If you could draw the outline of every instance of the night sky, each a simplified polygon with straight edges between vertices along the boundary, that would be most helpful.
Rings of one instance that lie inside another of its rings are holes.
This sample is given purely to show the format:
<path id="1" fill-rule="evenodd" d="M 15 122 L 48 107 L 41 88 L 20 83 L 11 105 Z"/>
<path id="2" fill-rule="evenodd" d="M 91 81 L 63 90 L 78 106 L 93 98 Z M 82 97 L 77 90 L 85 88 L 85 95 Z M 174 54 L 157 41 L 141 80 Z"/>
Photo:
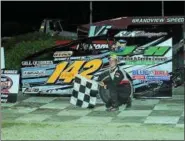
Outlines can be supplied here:
<path id="1" fill-rule="evenodd" d="M 65 20 L 66 23 L 70 25 L 76 26 L 81 24 L 85 24 L 89 23 L 89 1 L 82 2 L 84 1 L 54 1 L 56 2 L 50 1 L 42 1 L 38 2 L 34 1 L 27 2 L 27 1 L 23 2 L 23 1 L 18 2 L 14 1 L 1 1 L 1 16 L 2 26 L 8 25 L 6 23 L 17 23 L 32 26 L 40 26 L 41 21 L 45 18 L 57 18 Z M 137 2 L 129 1 L 131 2 L 119 1 L 110 2 L 102 1 L 93 1 L 93 22 L 124 16 L 161 16 L 161 1 L 149 1 Z M 165 17 L 166 16 L 184 15 L 184 10 L 185 2 L 181 1 L 175 2 L 168 1 L 167 3 L 165 0 L 164 5 L 165 12 L 164 10 Z"/>

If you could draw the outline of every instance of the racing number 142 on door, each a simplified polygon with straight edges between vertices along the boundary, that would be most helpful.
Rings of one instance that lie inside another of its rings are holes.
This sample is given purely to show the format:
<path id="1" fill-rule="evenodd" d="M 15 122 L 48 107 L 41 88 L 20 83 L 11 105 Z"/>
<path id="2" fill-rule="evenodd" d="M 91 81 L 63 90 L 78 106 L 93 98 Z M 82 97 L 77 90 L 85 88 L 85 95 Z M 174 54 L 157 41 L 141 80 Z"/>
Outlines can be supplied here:
<path id="1" fill-rule="evenodd" d="M 55 71 L 53 73 L 49 78 L 47 82 L 47 83 L 51 84 L 55 83 L 58 79 L 61 80 L 63 80 L 64 83 L 68 83 L 72 82 L 72 81 L 79 72 L 82 67 L 83 67 L 84 70 L 80 73 L 80 75 L 88 79 L 92 79 L 93 75 L 91 74 L 95 72 L 100 68 L 102 64 L 102 60 L 100 59 L 95 59 L 87 62 L 83 61 L 82 60 L 73 62 L 70 66 L 66 68 L 66 67 L 68 64 L 68 62 L 63 62 L 57 65 Z"/>

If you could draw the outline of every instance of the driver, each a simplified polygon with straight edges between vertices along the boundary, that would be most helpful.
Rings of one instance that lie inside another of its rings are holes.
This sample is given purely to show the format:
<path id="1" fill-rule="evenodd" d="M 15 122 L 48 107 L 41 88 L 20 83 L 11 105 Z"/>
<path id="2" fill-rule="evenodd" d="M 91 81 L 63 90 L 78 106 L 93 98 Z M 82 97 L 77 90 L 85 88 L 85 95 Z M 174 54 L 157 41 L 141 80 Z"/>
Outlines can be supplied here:
<path id="1" fill-rule="evenodd" d="M 120 40 L 115 43 L 117 44 L 113 44 L 111 48 L 112 51 L 117 53 L 122 52 L 123 52 L 127 43 L 127 41 L 125 40 Z"/>
<path id="2" fill-rule="evenodd" d="M 108 89 L 110 94 L 110 98 L 108 102 L 106 104 L 106 111 L 115 111 L 119 110 L 119 106 L 122 104 L 120 103 L 127 104 L 127 108 L 131 106 L 130 89 L 132 88 L 128 87 L 127 87 L 129 82 L 127 76 L 126 72 L 120 70 L 119 66 L 118 65 L 118 58 L 115 54 L 110 56 L 109 65 L 110 63 L 110 69 L 107 75 L 102 79 L 101 80 L 100 84 L 106 89 Z M 123 96 L 123 101 L 121 102 L 119 98 L 120 98 L 119 95 L 122 94 Z M 126 82 L 128 84 L 121 85 Z M 126 87 L 123 86 L 125 85 Z"/>

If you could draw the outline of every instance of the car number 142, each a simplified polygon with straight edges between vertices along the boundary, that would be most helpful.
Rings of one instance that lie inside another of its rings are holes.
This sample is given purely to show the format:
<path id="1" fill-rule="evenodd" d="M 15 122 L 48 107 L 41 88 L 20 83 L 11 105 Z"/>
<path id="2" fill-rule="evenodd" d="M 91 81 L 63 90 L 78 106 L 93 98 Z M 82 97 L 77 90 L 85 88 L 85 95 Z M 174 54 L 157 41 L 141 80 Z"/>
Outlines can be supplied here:
<path id="1" fill-rule="evenodd" d="M 74 61 L 70 66 L 68 62 L 63 62 L 57 65 L 56 68 L 52 74 L 47 81 L 48 84 L 52 84 L 56 82 L 58 80 L 63 80 L 64 83 L 71 83 L 72 81 L 82 68 L 84 69 L 82 70 L 84 71 L 80 72 L 80 75 L 88 79 L 92 79 L 93 75 L 91 74 L 94 73 L 100 69 L 102 65 L 102 60 L 100 59 L 93 59 L 95 60 L 91 60 L 87 62 L 86 62 L 82 60 Z"/>

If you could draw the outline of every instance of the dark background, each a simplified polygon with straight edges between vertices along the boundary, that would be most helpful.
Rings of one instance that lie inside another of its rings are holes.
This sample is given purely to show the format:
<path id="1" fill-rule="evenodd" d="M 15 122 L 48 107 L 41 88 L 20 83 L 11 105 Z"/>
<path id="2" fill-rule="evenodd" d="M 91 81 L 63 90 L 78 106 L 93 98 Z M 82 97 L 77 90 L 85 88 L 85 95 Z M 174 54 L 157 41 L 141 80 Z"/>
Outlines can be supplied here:
<path id="1" fill-rule="evenodd" d="M 66 24 L 70 26 L 72 30 L 76 31 L 76 27 L 81 24 L 85 24 L 89 23 L 89 8 L 90 2 L 86 1 L 54 1 L 37 1 L 39 2 L 33 1 L 2 1 L 1 4 L 1 17 L 2 25 L 1 30 L 2 28 L 2 36 L 13 36 L 14 34 L 18 34 L 24 32 L 28 32 L 39 29 L 41 23 L 44 18 L 56 18 L 64 20 Z M 160 1 L 140 1 L 142 2 L 132 1 L 129 2 L 125 1 L 115 1 L 111 2 L 101 1 L 93 1 L 93 22 L 114 18 L 125 16 L 161 16 L 161 9 L 162 5 Z M 167 16 L 184 15 L 184 10 L 185 2 L 181 1 L 164 1 L 164 15 Z"/>

